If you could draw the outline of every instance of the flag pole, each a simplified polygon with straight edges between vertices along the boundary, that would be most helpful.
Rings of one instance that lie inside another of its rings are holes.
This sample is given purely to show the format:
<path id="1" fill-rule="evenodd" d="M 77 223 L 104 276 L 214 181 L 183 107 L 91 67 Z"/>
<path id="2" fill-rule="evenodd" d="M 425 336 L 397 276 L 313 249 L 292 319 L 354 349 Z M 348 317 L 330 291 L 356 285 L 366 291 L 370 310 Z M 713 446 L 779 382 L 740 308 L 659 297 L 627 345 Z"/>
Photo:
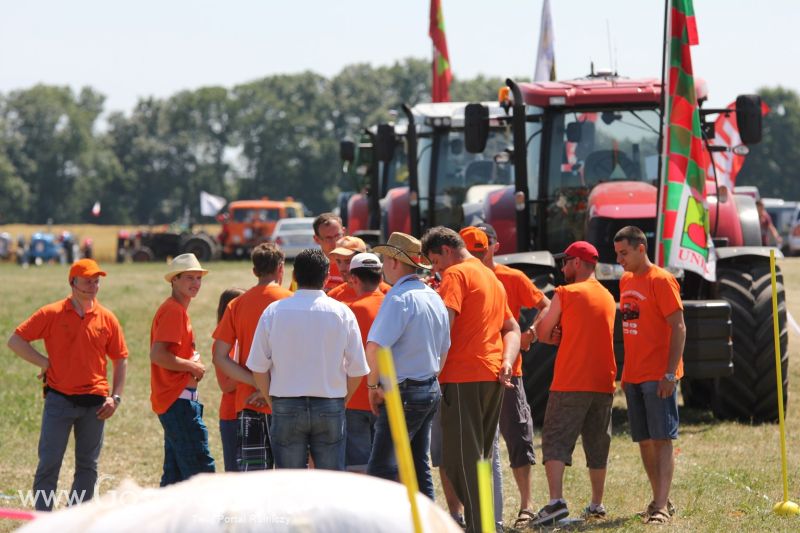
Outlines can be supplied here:
<path id="1" fill-rule="evenodd" d="M 661 109 L 659 142 L 660 152 L 658 161 L 657 182 L 657 207 L 655 234 L 654 263 L 662 267 L 665 263 L 661 257 L 661 249 L 663 214 L 662 204 L 664 191 L 663 190 L 667 183 L 665 170 L 668 148 L 666 144 L 668 123 L 667 119 L 668 111 L 667 106 L 668 102 L 667 95 L 669 88 L 669 66 L 668 62 L 670 39 L 669 33 L 671 18 L 670 0 L 664 0 L 664 19 L 663 40 L 664 44 L 662 53 L 661 100 L 660 105 Z"/>

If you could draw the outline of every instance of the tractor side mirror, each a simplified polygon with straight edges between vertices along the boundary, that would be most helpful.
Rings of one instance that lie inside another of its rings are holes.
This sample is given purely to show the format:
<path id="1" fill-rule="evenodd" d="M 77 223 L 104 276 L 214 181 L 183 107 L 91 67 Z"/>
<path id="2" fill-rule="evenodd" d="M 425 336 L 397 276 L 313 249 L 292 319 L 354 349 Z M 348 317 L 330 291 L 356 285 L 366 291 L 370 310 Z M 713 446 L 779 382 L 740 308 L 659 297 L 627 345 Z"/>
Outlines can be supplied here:
<path id="1" fill-rule="evenodd" d="M 489 112 L 488 107 L 478 103 L 471 103 L 466 106 L 464 114 L 465 144 L 466 150 L 470 153 L 481 153 L 485 150 L 487 142 L 489 130 Z"/>
<path id="2" fill-rule="evenodd" d="M 340 141 L 340 157 L 342 161 L 353 162 L 355 158 L 355 143 L 351 140 L 348 139 Z"/>
<path id="3" fill-rule="evenodd" d="M 762 105 L 761 98 L 757 95 L 739 95 L 736 100 L 736 115 L 739 132 L 743 144 L 748 145 L 760 143 L 762 136 Z"/>
<path id="4" fill-rule="evenodd" d="M 376 158 L 380 161 L 386 163 L 392 160 L 394 154 L 396 142 L 394 128 L 391 124 L 380 124 L 377 129 L 377 133 L 374 146 Z"/>

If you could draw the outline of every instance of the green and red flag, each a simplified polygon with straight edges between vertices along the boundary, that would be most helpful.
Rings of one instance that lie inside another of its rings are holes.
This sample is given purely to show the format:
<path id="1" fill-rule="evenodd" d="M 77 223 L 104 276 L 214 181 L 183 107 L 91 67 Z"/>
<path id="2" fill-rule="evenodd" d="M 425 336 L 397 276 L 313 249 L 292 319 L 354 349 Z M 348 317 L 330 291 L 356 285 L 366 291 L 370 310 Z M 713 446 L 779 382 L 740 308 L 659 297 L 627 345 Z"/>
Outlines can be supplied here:
<path id="1" fill-rule="evenodd" d="M 697 101 L 691 57 L 691 46 L 698 44 L 698 36 L 692 0 L 671 0 L 671 9 L 669 15 L 669 31 L 666 45 L 668 53 L 666 84 L 668 88 L 665 154 L 666 161 L 661 182 L 656 258 L 657 264 L 695 271 L 710 281 L 715 281 L 716 255 L 711 237 L 706 196 L 706 174 L 710 161 L 702 140 L 701 123 Z"/>
<path id="2" fill-rule="evenodd" d="M 431 37 L 433 45 L 433 53 L 432 72 L 433 76 L 432 85 L 432 102 L 450 102 L 449 86 L 452 80 L 452 75 L 447 47 L 442 9 L 441 4 L 441 0 L 431 0 L 430 7 L 430 13 L 429 36 Z"/>

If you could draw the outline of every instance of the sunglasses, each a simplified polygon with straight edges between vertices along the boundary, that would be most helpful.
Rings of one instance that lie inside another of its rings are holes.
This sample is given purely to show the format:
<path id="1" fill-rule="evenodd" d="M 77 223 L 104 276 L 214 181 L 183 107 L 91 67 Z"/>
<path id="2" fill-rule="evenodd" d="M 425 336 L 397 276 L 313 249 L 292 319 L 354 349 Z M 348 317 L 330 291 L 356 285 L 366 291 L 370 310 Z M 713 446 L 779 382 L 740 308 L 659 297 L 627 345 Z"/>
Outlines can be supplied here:
<path id="1" fill-rule="evenodd" d="M 565 257 L 563 257 L 560 261 L 560 267 L 562 268 L 570 261 L 574 259 L 575 259 L 575 257 L 567 256 Z"/>

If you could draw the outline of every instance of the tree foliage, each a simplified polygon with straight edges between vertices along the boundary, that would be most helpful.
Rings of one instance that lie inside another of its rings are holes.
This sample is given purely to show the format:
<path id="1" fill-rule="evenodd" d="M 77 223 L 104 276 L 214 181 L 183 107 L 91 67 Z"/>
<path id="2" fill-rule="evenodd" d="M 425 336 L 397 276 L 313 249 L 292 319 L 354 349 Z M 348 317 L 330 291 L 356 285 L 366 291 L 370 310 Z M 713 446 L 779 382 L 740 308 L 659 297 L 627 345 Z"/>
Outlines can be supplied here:
<path id="1" fill-rule="evenodd" d="M 104 114 L 104 97 L 88 86 L 76 92 L 67 87 L 39 85 L 0 96 L 0 223 L 91 222 L 125 224 L 158 224 L 176 221 L 187 210 L 198 221 L 200 190 L 232 199 L 294 196 L 316 213 L 331 208 L 340 189 L 351 186 L 342 175 L 338 152 L 339 141 L 345 137 L 358 138 L 364 127 L 397 119 L 403 102 L 412 105 L 430 100 L 430 62 L 412 57 L 389 66 L 349 65 L 330 79 L 311 72 L 268 76 L 229 88 L 211 87 L 182 91 L 167 98 L 142 98 L 130 112 Z M 795 92 L 779 88 L 760 91 L 773 112 L 765 118 L 765 137 L 761 145 L 753 147 L 739 181 L 759 185 L 764 195 L 800 197 L 800 186 L 791 176 L 800 156 L 792 141 L 800 131 L 800 100 Z M 472 79 L 454 79 L 451 91 L 454 101 L 493 101 L 504 80 L 479 76 Z M 94 219 L 90 210 L 97 200 L 103 205 L 100 216 Z"/>

